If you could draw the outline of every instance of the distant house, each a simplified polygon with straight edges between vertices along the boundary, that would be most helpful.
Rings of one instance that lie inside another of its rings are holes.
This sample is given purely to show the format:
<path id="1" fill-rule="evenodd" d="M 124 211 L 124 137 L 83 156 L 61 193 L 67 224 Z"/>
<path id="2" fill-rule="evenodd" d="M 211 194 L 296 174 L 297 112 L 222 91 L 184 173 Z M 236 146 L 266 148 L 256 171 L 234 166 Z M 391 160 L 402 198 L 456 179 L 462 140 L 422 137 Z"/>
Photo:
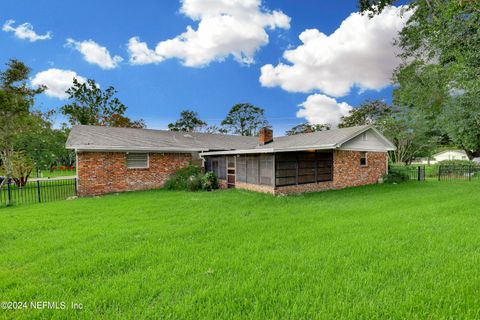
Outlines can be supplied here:
<path id="1" fill-rule="evenodd" d="M 394 150 L 394 145 L 372 126 L 354 127 L 274 138 L 272 130 L 264 128 L 260 132 L 259 137 L 248 137 L 217 134 L 176 132 L 157 130 L 103 127 L 93 126 L 73 126 L 67 142 L 67 148 L 75 150 L 77 157 L 77 171 L 79 194 L 83 196 L 146 189 L 160 188 L 172 173 L 192 162 L 202 163 L 206 170 L 215 172 L 221 182 L 222 187 L 239 188 L 275 194 L 284 194 L 335 189 L 377 183 L 388 170 L 388 150 Z"/>
<path id="2" fill-rule="evenodd" d="M 441 161 L 450 160 L 470 160 L 464 150 L 445 150 L 440 152 L 433 155 L 430 159 L 426 158 L 417 159 L 414 163 L 427 164 L 434 164 Z"/>

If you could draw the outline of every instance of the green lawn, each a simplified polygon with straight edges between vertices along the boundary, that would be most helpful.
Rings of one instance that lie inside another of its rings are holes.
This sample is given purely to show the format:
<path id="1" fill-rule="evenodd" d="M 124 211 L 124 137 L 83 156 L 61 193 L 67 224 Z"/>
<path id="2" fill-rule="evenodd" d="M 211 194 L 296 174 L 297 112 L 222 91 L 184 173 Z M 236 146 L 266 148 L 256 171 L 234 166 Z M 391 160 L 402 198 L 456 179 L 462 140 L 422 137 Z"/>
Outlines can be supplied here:
<path id="1" fill-rule="evenodd" d="M 427 182 L 412 182 L 401 185 L 379 185 L 299 196 L 277 197 L 237 190 L 196 193 L 150 191 L 0 209 L 0 301 L 65 301 L 69 307 L 72 302 L 83 304 L 83 310 L 0 310 L 0 318 L 38 318 L 209 319 L 479 319 L 480 313 L 480 181 Z"/>
<path id="2" fill-rule="evenodd" d="M 30 178 L 54 178 L 58 177 L 75 176 L 76 174 L 76 170 L 52 170 L 54 171 L 46 170 L 42 170 L 38 171 L 34 169 L 30 175 Z"/>

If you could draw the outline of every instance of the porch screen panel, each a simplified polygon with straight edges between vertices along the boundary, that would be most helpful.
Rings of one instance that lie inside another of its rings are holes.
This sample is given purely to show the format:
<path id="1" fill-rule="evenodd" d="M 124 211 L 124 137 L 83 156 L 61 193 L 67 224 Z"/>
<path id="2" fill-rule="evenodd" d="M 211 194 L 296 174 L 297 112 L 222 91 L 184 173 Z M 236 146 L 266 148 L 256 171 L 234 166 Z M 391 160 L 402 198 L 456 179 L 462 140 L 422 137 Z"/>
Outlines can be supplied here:
<path id="1" fill-rule="evenodd" d="M 212 171 L 212 162 L 211 157 L 207 157 L 205 160 L 205 171 L 207 172 Z"/>
<path id="2" fill-rule="evenodd" d="M 316 182 L 315 174 L 316 158 L 316 152 L 302 152 L 297 154 L 298 166 L 298 184 L 308 183 L 312 183 Z"/>
<path id="3" fill-rule="evenodd" d="M 317 151 L 315 152 L 296 152 L 280 153 L 276 154 L 275 172 L 276 182 L 276 186 L 283 186 L 328 181 L 332 181 L 333 155 L 332 151 L 324 152 Z"/>
<path id="4" fill-rule="evenodd" d="M 218 157 L 218 173 L 216 172 L 218 178 L 224 180 L 226 179 L 226 157 L 222 156 L 223 157 Z"/>
<path id="5" fill-rule="evenodd" d="M 247 158 L 247 183 L 255 184 L 259 184 L 259 156 L 257 155 L 248 155 Z"/>
<path id="6" fill-rule="evenodd" d="M 247 164 L 245 155 L 241 155 L 237 157 L 236 162 L 236 181 L 242 182 L 246 182 L 247 173 L 246 169 L 247 170 L 246 164 Z"/>
<path id="7" fill-rule="evenodd" d="M 273 168 L 274 168 L 273 163 L 274 160 L 273 155 L 266 154 L 262 154 L 259 159 L 260 163 L 260 181 L 259 183 L 263 185 L 273 185 L 273 173 L 274 175 Z"/>
<path id="8" fill-rule="evenodd" d="M 297 170 L 297 162 L 296 153 L 278 153 L 275 155 L 276 159 L 275 169 L 276 183 L 277 186 L 292 185 L 296 184 Z"/>
<path id="9" fill-rule="evenodd" d="M 317 152 L 317 180 L 318 182 L 327 181 L 332 181 L 333 179 L 333 152 L 329 151 L 331 152 Z"/>
<path id="10" fill-rule="evenodd" d="M 205 165 L 205 169 L 207 172 L 210 171 L 214 173 L 220 179 L 226 179 L 226 161 L 225 157 L 208 157 L 206 160 Z"/>

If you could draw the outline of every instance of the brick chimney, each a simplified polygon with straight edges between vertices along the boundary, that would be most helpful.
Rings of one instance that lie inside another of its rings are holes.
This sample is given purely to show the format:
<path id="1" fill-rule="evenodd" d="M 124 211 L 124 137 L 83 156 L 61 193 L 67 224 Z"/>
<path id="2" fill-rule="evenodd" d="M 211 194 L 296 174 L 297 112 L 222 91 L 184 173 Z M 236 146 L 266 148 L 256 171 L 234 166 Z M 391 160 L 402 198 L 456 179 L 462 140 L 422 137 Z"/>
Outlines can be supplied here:
<path id="1" fill-rule="evenodd" d="M 266 127 L 264 127 L 260 129 L 259 133 L 259 137 L 258 137 L 260 146 L 261 145 L 264 145 L 273 141 L 273 131 L 270 129 Z"/>

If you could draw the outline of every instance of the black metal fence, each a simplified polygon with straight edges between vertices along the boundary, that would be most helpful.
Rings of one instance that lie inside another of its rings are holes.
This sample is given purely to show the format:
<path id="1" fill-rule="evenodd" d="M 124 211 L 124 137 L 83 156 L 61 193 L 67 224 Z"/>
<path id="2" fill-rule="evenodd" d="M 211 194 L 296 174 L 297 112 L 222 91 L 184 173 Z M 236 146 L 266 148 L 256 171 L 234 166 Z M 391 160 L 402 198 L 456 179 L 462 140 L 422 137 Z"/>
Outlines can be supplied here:
<path id="1" fill-rule="evenodd" d="M 397 166 L 390 166 L 389 168 L 389 172 L 393 172 L 402 174 L 408 177 L 409 180 L 422 181 L 424 181 L 426 177 L 426 170 L 425 166 L 401 166 L 395 165 Z"/>
<path id="2" fill-rule="evenodd" d="M 451 180 L 466 180 L 470 181 L 475 180 L 480 180 L 480 165 L 473 165 L 439 165 L 427 166 L 423 165 L 417 166 L 409 166 L 393 165 L 389 166 L 389 172 L 393 172 L 402 174 L 408 176 L 409 180 L 421 181 L 430 180 L 446 181 Z"/>
<path id="3" fill-rule="evenodd" d="M 71 179 L 58 179 L 29 181 L 25 186 L 20 187 L 12 182 L 6 183 L 0 190 L 0 207 L 11 205 L 27 204 L 40 203 L 60 200 L 64 200 L 70 197 L 77 195 L 77 181 L 75 177 Z"/>
<path id="4" fill-rule="evenodd" d="M 480 180 L 480 166 L 476 165 L 464 166 L 460 166 L 440 165 L 438 169 L 438 181 L 453 180 Z"/>

